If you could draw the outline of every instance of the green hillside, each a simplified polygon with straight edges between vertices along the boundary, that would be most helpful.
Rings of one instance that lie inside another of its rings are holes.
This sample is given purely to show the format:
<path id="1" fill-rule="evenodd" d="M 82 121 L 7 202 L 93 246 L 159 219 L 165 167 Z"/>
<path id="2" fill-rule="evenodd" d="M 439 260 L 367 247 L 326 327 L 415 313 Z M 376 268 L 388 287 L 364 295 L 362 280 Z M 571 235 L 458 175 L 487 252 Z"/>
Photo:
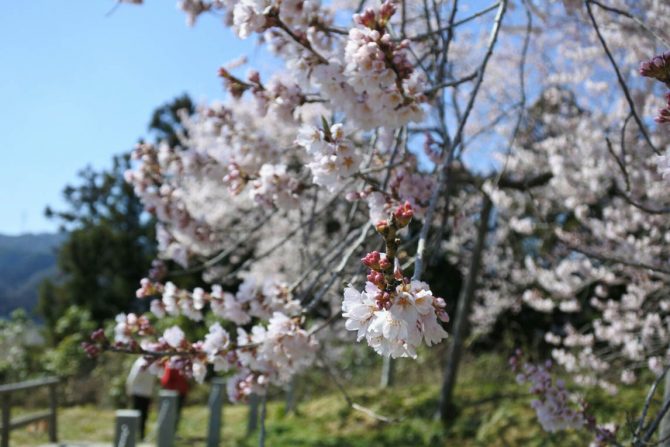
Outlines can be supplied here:
<path id="1" fill-rule="evenodd" d="M 39 284 L 43 278 L 56 275 L 56 249 L 65 238 L 65 234 L 57 234 L 44 233 L 40 234 L 29 234 L 14 236 L 0 235 L 0 316 L 6 316 L 13 310 L 17 308 L 25 308 L 30 314 L 37 304 Z"/>

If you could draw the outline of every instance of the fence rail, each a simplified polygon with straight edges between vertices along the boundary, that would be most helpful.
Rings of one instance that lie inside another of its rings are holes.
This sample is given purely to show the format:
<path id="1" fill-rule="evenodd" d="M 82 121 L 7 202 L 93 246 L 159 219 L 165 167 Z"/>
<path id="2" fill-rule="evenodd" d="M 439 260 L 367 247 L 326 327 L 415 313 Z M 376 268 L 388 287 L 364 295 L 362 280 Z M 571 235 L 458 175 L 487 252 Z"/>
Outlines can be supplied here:
<path id="1" fill-rule="evenodd" d="M 53 443 L 57 442 L 57 398 L 56 387 L 59 383 L 59 379 L 54 377 L 45 378 L 32 380 L 16 383 L 0 385 L 0 399 L 2 411 L 0 426 L 0 434 L 1 436 L 0 447 L 9 447 L 9 440 L 11 430 L 45 419 L 48 423 L 48 428 L 49 440 Z M 42 387 L 48 387 L 49 393 L 49 410 L 45 411 L 37 412 L 11 419 L 11 396 L 14 393 Z"/>

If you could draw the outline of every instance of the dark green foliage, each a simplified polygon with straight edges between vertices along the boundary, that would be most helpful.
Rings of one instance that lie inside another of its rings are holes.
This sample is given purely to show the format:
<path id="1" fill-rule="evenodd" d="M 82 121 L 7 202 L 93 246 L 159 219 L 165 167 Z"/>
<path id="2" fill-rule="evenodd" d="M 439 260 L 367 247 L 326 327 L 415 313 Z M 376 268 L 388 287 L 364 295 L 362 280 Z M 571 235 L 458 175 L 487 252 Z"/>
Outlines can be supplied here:
<path id="1" fill-rule="evenodd" d="M 92 320 L 99 324 L 123 311 L 138 310 L 139 301 L 134 298 L 139 281 L 148 269 L 155 254 L 153 224 L 143 213 L 142 205 L 129 184 L 124 181 L 123 174 L 131 165 L 129 154 L 114 157 L 112 169 L 98 172 L 89 167 L 79 173 L 80 185 L 67 187 L 63 190 L 68 207 L 65 211 L 46 210 L 47 216 L 59 220 L 63 229 L 69 231 L 69 237 L 63 244 L 58 254 L 59 275 L 56 280 L 47 280 L 42 284 L 38 309 L 46 324 L 52 342 L 58 342 L 64 338 L 57 333 L 55 325 L 73 304 L 89 312 Z"/>
<path id="2" fill-rule="evenodd" d="M 88 313 L 95 326 L 100 326 L 120 312 L 143 312 L 149 303 L 135 299 L 135 292 L 142 277 L 146 275 L 156 254 L 156 247 L 153 220 L 144 212 L 142 204 L 124 178 L 124 172 L 131 168 L 130 153 L 114 157 L 111 169 L 96 171 L 90 166 L 80 171 L 78 184 L 65 186 L 63 193 L 67 206 L 65 210 L 46 209 L 47 216 L 58 221 L 63 231 L 68 231 L 68 236 L 59 250 L 57 261 L 59 272 L 57 278 L 45 280 L 40 287 L 38 311 L 45 321 L 48 334 L 52 342 L 56 344 L 66 337 L 56 329 L 57 323 L 73 305 Z M 157 141 L 164 141 L 172 145 L 178 144 L 178 135 L 185 133 L 179 122 L 180 113 L 193 114 L 194 108 L 189 96 L 183 95 L 161 106 L 153 113 L 149 128 L 155 135 Z"/>
<path id="3" fill-rule="evenodd" d="M 181 126 L 180 119 L 181 114 L 191 115 L 195 112 L 195 108 L 188 94 L 184 94 L 163 105 L 154 111 L 149 125 L 149 129 L 154 132 L 157 141 L 163 141 L 173 147 L 179 145 L 179 133 L 185 133 L 185 129 Z"/>

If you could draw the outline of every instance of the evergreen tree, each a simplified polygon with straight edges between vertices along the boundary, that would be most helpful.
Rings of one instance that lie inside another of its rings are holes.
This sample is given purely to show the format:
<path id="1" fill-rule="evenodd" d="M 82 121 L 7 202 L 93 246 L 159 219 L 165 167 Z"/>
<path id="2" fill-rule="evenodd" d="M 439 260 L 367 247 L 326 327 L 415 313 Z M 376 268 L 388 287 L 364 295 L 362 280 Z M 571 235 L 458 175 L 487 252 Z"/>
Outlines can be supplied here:
<path id="1" fill-rule="evenodd" d="M 142 277 L 146 275 L 156 254 L 156 246 L 153 220 L 143 210 L 143 206 L 134 193 L 133 187 L 124 181 L 124 172 L 131 167 L 130 155 L 127 153 L 114 157 L 111 169 L 96 171 L 89 165 L 78 174 L 79 183 L 65 187 L 63 193 L 67 206 L 65 210 L 54 210 L 48 206 L 45 212 L 47 217 L 59 221 L 62 229 L 68 232 L 68 237 L 59 250 L 58 257 L 59 276 L 55 279 L 48 279 L 41 284 L 38 311 L 45 321 L 48 334 L 54 344 L 61 340 L 55 325 L 73 304 L 90 313 L 92 320 L 99 325 L 121 312 L 144 311 L 147 304 L 135 298 L 135 292 Z M 156 109 L 152 116 L 149 129 L 155 136 L 156 141 L 166 141 L 173 145 L 183 131 L 179 123 L 179 117 L 181 113 L 191 114 L 195 110 L 188 95 L 183 95 Z"/>

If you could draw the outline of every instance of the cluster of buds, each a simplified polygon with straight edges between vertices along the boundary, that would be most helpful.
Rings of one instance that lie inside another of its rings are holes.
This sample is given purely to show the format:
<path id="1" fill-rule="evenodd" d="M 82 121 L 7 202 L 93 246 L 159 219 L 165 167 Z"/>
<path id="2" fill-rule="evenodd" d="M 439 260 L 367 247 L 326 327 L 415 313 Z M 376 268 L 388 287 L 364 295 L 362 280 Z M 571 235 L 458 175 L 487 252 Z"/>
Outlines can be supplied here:
<path id="1" fill-rule="evenodd" d="M 670 87 L 670 52 L 666 52 L 652 58 L 652 59 L 641 63 L 639 70 L 639 72 L 642 76 L 651 78 L 663 83 L 668 87 Z M 667 106 L 660 110 L 658 116 L 654 119 L 658 123 L 666 123 L 670 122 L 670 93 L 666 93 Z"/>
<path id="2" fill-rule="evenodd" d="M 665 107 L 659 111 L 659 113 L 655 120 L 658 123 L 669 123 L 670 121 L 670 93 L 666 93 L 666 99 L 667 103 Z"/>
<path id="3" fill-rule="evenodd" d="M 109 346 L 109 341 L 106 336 L 103 329 L 97 329 L 89 336 L 92 342 L 82 342 L 81 345 L 82 348 L 86 353 L 89 358 L 95 358 L 99 356 L 103 350 L 103 347 Z"/>
<path id="4" fill-rule="evenodd" d="M 448 322 L 448 316 L 445 311 L 446 303 L 444 299 L 434 296 L 428 285 L 423 282 L 402 277 L 398 269 L 392 285 L 383 278 L 383 274 L 374 270 L 383 266 L 388 259 L 373 251 L 362 260 L 372 270 L 364 290 L 360 292 L 351 286 L 345 288 L 342 308 L 346 329 L 357 332 L 358 341 L 365 339 L 370 347 L 383 356 L 416 358 L 418 347 L 423 340 L 428 347 L 438 343 L 448 336 L 439 321 Z M 371 281 L 371 277 L 379 279 L 384 288 Z"/>
<path id="5" fill-rule="evenodd" d="M 393 265 L 386 256 L 385 254 L 374 251 L 365 255 L 361 260 L 364 265 L 370 269 L 370 270 L 367 276 L 367 280 L 377 286 L 380 291 L 380 295 L 376 299 L 379 308 L 386 308 L 385 303 L 389 302 L 389 295 L 386 291 L 387 282 L 384 273 L 393 271 Z"/>
<path id="6" fill-rule="evenodd" d="M 263 89 L 259 82 L 254 84 L 250 79 L 251 82 L 245 82 L 231 74 L 226 68 L 220 66 L 218 73 L 219 77 L 221 77 L 224 81 L 225 88 L 234 98 L 238 99 L 249 89 Z"/>
<path id="7" fill-rule="evenodd" d="M 148 278 L 142 278 L 140 281 L 140 288 L 136 290 L 136 297 L 141 299 L 158 295 L 162 294 L 164 287 L 159 283 L 152 280 Z"/>
<path id="8" fill-rule="evenodd" d="M 381 291 L 377 301 L 380 308 L 385 308 L 390 301 L 389 293 L 393 291 L 395 287 L 404 281 L 402 272 L 395 265 L 396 255 L 400 241 L 397 236 L 397 232 L 409 224 L 413 216 L 413 211 L 409 201 L 397 207 L 388 220 L 380 220 L 375 226 L 378 233 L 384 238 L 386 249 L 386 253 L 382 253 L 375 251 L 368 253 L 360 260 L 364 265 L 370 269 L 366 279 L 376 286 Z"/>
<path id="9" fill-rule="evenodd" d="M 656 56 L 651 59 L 640 64 L 639 72 L 641 76 L 652 78 L 664 83 L 670 88 L 670 52 L 666 52 Z"/>
<path id="10" fill-rule="evenodd" d="M 397 8 L 391 1 L 385 1 L 380 8 L 378 14 L 373 9 L 369 8 L 362 13 L 358 14 L 354 14 L 353 18 L 355 23 L 371 29 L 378 29 L 381 33 L 385 31 L 386 27 Z"/>
<path id="11" fill-rule="evenodd" d="M 148 318 L 143 315 L 137 315 L 133 313 L 126 314 L 119 314 L 116 318 L 116 325 L 114 330 L 115 334 L 115 341 L 122 343 L 131 339 L 133 335 L 146 336 L 154 334 L 155 331 Z"/>
<path id="12" fill-rule="evenodd" d="M 409 46 L 409 40 L 404 40 L 399 42 L 393 39 L 386 29 L 391 16 L 395 13 L 397 7 L 392 3 L 387 1 L 382 4 L 377 14 L 372 8 L 366 9 L 363 13 L 354 15 L 354 22 L 370 30 L 361 32 L 355 28 L 350 35 L 356 39 L 361 39 L 377 46 L 380 53 L 381 59 L 374 57 L 377 52 L 367 53 L 371 58 L 370 62 L 373 66 L 379 65 L 375 71 L 382 71 L 386 66 L 392 69 L 397 77 L 397 83 L 404 79 L 408 79 L 413 72 L 413 65 L 408 58 L 406 50 Z M 373 48 L 368 45 L 366 52 Z"/>
<path id="13" fill-rule="evenodd" d="M 414 215 L 414 213 L 410 203 L 406 202 L 400 206 L 393 212 L 392 219 L 399 228 L 403 228 L 407 226 L 410 222 Z"/>

